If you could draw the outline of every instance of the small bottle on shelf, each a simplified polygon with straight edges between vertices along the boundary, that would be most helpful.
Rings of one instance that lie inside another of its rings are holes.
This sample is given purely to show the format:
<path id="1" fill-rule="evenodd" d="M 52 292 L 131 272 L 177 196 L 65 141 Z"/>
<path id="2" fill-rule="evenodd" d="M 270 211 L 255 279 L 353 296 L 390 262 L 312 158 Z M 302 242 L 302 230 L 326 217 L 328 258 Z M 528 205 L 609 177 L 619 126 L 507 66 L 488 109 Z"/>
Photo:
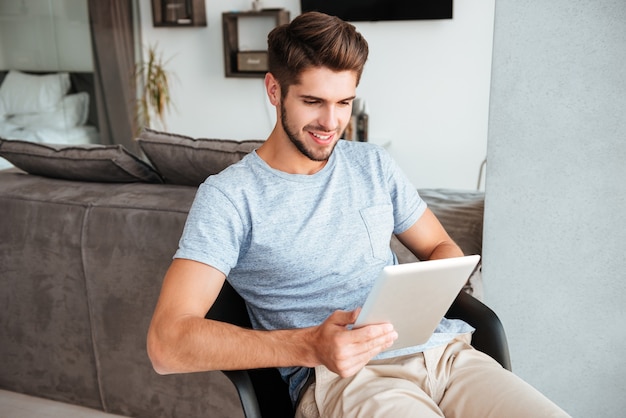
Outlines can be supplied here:
<path id="1" fill-rule="evenodd" d="M 368 132 L 369 116 L 368 111 L 367 104 L 364 100 L 357 116 L 357 140 L 360 142 L 368 142 Z"/>

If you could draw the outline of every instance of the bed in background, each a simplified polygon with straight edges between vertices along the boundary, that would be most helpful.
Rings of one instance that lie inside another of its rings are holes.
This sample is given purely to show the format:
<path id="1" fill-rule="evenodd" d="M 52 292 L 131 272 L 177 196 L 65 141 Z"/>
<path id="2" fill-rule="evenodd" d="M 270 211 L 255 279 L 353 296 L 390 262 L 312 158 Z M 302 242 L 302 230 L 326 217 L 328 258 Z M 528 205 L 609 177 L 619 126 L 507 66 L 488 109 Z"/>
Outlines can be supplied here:
<path id="1" fill-rule="evenodd" d="M 94 73 L 86 72 L 58 72 L 54 73 L 26 72 L 12 70 L 8 71 L 0 71 L 0 138 L 17 139 L 38 143 L 78 145 L 99 143 L 97 112 L 95 104 Z M 0 169 L 11 167 L 10 163 L 0 157 Z"/>

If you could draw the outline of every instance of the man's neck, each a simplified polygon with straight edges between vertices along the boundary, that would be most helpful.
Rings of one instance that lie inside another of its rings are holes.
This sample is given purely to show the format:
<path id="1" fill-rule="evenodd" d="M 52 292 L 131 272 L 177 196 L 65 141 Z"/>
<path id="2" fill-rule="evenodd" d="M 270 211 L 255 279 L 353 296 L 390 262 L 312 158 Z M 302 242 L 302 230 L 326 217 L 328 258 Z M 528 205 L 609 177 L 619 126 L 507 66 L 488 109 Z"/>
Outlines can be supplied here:
<path id="1" fill-rule="evenodd" d="M 257 151 L 258 156 L 274 169 L 290 174 L 312 175 L 323 169 L 329 160 L 319 161 L 314 161 L 302 154 L 286 135 L 280 134 L 274 130 L 267 140 Z"/>

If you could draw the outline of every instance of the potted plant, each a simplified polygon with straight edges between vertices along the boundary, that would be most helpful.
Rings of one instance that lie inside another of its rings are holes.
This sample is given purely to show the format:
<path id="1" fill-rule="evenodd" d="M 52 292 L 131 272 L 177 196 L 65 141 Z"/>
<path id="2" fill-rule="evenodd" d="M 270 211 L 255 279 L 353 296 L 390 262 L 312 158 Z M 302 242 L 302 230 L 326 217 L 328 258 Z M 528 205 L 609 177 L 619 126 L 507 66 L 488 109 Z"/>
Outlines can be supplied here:
<path id="1" fill-rule="evenodd" d="M 138 87 L 137 94 L 136 110 L 135 108 L 137 126 L 141 128 L 143 126 L 152 127 L 153 122 L 158 121 L 162 129 L 166 130 L 165 114 L 173 105 L 170 92 L 172 74 L 165 68 L 170 59 L 164 60 L 156 44 L 148 47 L 147 52 L 146 60 L 136 65 L 135 78 Z"/>

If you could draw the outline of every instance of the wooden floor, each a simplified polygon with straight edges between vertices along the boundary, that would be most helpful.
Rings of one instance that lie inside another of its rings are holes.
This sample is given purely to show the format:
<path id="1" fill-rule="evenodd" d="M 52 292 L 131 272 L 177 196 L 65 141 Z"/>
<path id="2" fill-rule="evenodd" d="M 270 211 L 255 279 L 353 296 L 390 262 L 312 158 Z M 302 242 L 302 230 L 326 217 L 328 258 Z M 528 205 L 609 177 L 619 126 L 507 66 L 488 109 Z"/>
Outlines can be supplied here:
<path id="1" fill-rule="evenodd" d="M 88 408 L 63 403 L 30 396 L 4 390 L 0 390 L 0 417 L 5 418 L 116 418 L 120 418 L 121 416 L 106 413 Z"/>

